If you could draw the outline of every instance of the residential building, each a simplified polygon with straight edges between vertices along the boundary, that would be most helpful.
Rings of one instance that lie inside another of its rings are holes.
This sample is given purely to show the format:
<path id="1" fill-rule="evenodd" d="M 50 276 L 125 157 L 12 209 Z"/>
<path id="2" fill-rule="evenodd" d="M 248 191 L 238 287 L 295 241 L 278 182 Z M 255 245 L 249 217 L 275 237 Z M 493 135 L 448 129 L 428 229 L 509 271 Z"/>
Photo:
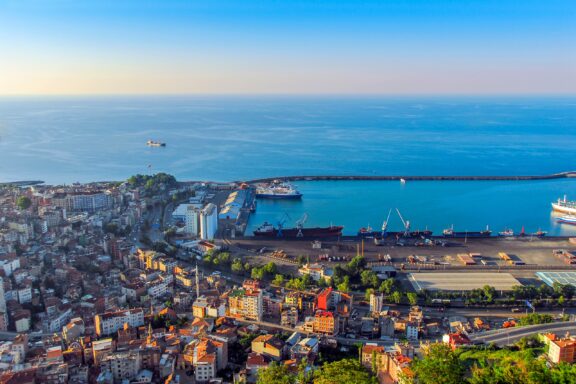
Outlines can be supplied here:
<path id="1" fill-rule="evenodd" d="M 253 340 L 251 345 L 252 351 L 261 354 L 279 362 L 282 358 L 284 345 L 284 342 L 273 335 L 262 335 L 257 337 Z"/>
<path id="2" fill-rule="evenodd" d="M 96 332 L 99 337 L 113 334 L 123 327 L 125 323 L 132 327 L 136 327 L 144 325 L 144 310 L 140 308 L 126 310 L 101 314 L 96 315 L 94 320 Z"/>
<path id="3" fill-rule="evenodd" d="M 263 312 L 263 302 L 262 291 L 256 290 L 237 289 L 230 292 L 228 296 L 229 312 L 230 316 L 241 318 L 249 320 L 261 321 Z"/>
<path id="4" fill-rule="evenodd" d="M 336 315 L 333 312 L 320 310 L 316 312 L 313 322 L 313 331 L 316 333 L 320 333 L 333 336 L 338 334 L 339 330 L 339 322 Z"/>
<path id="5" fill-rule="evenodd" d="M 546 335 L 550 339 L 548 343 L 548 358 L 554 363 L 562 363 L 560 362 L 570 363 L 570 364 L 575 362 L 576 352 L 576 340 L 568 337 L 566 338 L 559 338 L 555 335 Z"/>

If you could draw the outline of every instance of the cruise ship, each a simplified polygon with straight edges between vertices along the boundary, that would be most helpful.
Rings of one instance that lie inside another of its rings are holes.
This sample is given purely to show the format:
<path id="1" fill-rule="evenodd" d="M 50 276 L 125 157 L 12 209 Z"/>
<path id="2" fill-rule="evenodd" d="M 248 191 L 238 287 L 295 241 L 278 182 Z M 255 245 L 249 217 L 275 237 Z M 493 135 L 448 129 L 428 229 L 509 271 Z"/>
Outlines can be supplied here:
<path id="1" fill-rule="evenodd" d="M 275 199 L 300 199 L 302 195 L 293 185 L 288 183 L 275 181 L 275 182 L 268 184 L 261 185 L 257 186 L 256 191 L 256 198 Z"/>
<path id="2" fill-rule="evenodd" d="M 567 200 L 567 198 L 565 194 L 563 199 L 558 199 L 557 202 L 553 202 L 551 203 L 553 211 L 554 211 L 570 215 L 576 215 L 576 201 L 571 201 Z"/>

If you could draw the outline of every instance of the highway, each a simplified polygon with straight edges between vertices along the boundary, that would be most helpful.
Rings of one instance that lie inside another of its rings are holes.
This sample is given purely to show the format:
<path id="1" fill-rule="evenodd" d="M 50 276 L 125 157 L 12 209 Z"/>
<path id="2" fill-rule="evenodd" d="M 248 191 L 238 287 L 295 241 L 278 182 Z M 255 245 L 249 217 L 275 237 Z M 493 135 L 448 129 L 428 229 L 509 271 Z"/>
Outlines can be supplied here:
<path id="1" fill-rule="evenodd" d="M 472 341 L 476 342 L 493 343 L 500 346 L 503 346 L 514 343 L 525 337 L 541 333 L 555 333 L 559 336 L 563 336 L 566 332 L 570 332 L 572 334 L 576 333 L 576 321 L 572 321 L 568 322 L 561 322 L 528 326 L 520 327 L 515 327 L 504 329 L 499 329 L 494 331 L 490 331 L 482 333 L 472 334 L 469 336 Z"/>

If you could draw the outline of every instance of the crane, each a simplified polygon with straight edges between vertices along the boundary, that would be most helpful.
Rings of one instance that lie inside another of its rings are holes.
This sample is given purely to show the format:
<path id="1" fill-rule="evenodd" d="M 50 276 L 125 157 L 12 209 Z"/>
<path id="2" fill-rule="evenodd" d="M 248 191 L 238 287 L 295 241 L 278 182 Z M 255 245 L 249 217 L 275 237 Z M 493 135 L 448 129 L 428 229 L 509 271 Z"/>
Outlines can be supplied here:
<path id="1" fill-rule="evenodd" d="M 392 209 L 390 209 L 387 217 L 386 221 L 383 222 L 382 227 L 382 237 L 383 239 L 386 235 L 387 228 L 388 224 Z"/>
<path id="2" fill-rule="evenodd" d="M 398 208 L 396 208 L 396 210 L 404 226 L 404 236 L 408 236 L 410 231 L 410 221 L 408 220 L 404 220 Z"/>
<path id="3" fill-rule="evenodd" d="M 308 217 L 307 213 L 304 213 L 300 219 L 296 221 L 296 227 L 298 230 L 296 237 L 302 237 L 304 236 L 302 230 L 303 227 Z"/>

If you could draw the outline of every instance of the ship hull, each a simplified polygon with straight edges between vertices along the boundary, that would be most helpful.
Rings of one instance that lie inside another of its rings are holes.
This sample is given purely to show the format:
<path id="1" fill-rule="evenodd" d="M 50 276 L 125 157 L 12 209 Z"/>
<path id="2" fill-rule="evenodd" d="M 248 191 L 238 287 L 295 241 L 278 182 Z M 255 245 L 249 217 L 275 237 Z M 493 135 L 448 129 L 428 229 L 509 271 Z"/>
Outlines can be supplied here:
<path id="1" fill-rule="evenodd" d="M 285 228 L 280 231 L 275 228 L 270 231 L 254 231 L 254 236 L 273 238 L 319 238 L 338 237 L 342 235 L 342 226 L 308 228 Z"/>
<path id="2" fill-rule="evenodd" d="M 567 214 L 576 215 L 576 208 L 564 206 L 557 203 L 552 203 L 552 207 L 553 211 Z"/>
<path id="3" fill-rule="evenodd" d="M 560 217 L 562 218 L 558 218 L 557 221 L 559 223 L 572 225 L 576 225 L 576 217 L 572 218 L 566 217 Z"/>
<path id="4" fill-rule="evenodd" d="M 467 238 L 465 237 L 472 238 L 487 238 L 491 237 L 492 233 L 491 231 L 474 231 L 472 232 L 454 232 L 451 234 L 444 234 L 443 237 L 448 238 Z"/>
<path id="5" fill-rule="evenodd" d="M 389 232 L 385 232 L 383 235 L 381 231 L 364 232 L 359 232 L 357 235 L 362 238 L 379 238 L 377 239 L 385 238 L 406 237 L 410 238 L 414 238 L 431 237 L 434 232 L 427 230 L 423 231 L 414 231 L 410 232 L 405 236 L 405 232 L 394 232 L 396 231 Z"/>
<path id="6" fill-rule="evenodd" d="M 293 194 L 261 194 L 257 193 L 255 196 L 257 197 L 255 198 L 267 199 L 288 200 L 295 200 L 303 198 L 301 193 Z"/>

